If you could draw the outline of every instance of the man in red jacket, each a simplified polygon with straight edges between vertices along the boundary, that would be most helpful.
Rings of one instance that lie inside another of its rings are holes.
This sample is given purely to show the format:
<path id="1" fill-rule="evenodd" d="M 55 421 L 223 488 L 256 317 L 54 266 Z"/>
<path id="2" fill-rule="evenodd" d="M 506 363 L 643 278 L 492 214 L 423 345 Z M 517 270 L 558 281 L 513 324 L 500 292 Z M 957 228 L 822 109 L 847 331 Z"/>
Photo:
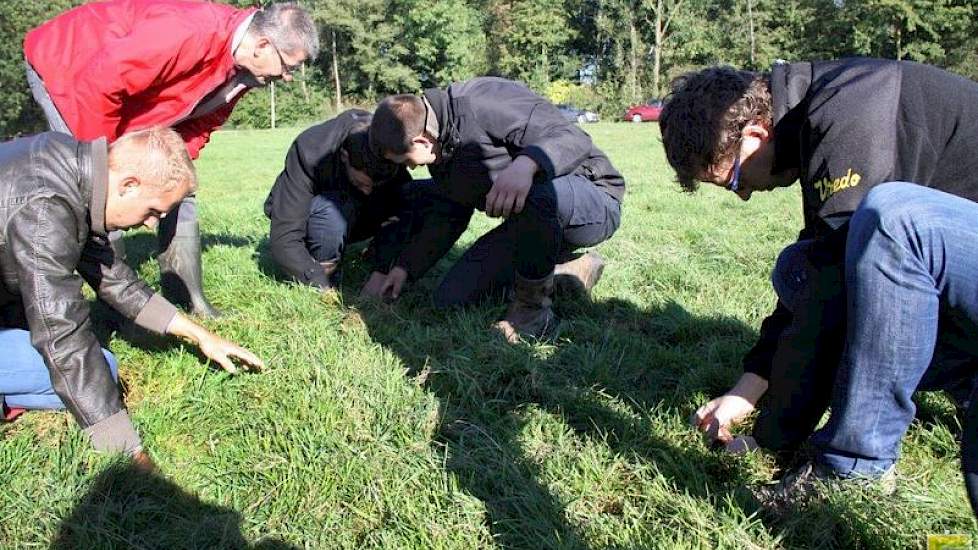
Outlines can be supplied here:
<path id="1" fill-rule="evenodd" d="M 196 159 L 212 132 L 225 122 L 236 103 L 248 89 L 279 80 L 291 81 L 291 73 L 306 60 L 317 57 L 319 46 L 317 28 L 306 11 L 293 3 L 273 4 L 260 11 L 253 8 L 239 10 L 227 5 L 179 0 L 112 0 L 83 5 L 63 13 L 26 34 L 24 46 L 28 82 L 52 129 L 84 141 L 104 137 L 112 141 L 127 132 L 160 125 L 173 127 L 183 139 L 191 158 Z M 219 315 L 203 296 L 200 260 L 200 236 L 195 200 L 191 196 L 161 222 L 159 230 L 161 284 L 171 301 L 189 303 L 196 314 L 208 316 Z M 113 249 L 124 257 L 121 234 L 112 235 Z"/>

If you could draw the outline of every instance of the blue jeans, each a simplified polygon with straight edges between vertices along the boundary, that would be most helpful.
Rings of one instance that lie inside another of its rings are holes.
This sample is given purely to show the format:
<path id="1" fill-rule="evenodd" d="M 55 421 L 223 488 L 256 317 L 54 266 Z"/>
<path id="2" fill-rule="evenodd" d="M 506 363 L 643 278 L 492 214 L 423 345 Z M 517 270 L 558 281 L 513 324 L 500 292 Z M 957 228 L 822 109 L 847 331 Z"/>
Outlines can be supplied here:
<path id="1" fill-rule="evenodd" d="M 517 271 L 526 278 L 540 278 L 550 273 L 562 258 L 577 249 L 596 245 L 610 238 L 620 225 L 620 203 L 596 186 L 592 181 L 581 175 L 567 175 L 542 183 L 534 183 L 521 213 L 510 217 L 480 238 L 469 248 L 444 277 L 434 295 L 435 306 L 442 308 L 472 304 L 494 294 L 500 294 L 513 285 Z"/>
<path id="2" fill-rule="evenodd" d="M 847 285 L 847 342 L 838 371 L 832 397 L 832 412 L 828 423 L 813 436 L 818 462 L 842 477 L 879 475 L 894 464 L 899 454 L 900 443 L 914 416 L 913 392 L 925 385 L 933 387 L 953 384 L 959 377 L 974 378 L 975 362 L 964 363 L 968 368 L 946 370 L 940 362 L 933 362 L 939 331 L 956 330 L 968 334 L 973 342 L 978 334 L 978 203 L 915 184 L 897 182 L 880 185 L 871 190 L 851 219 L 846 251 L 845 269 Z"/>
<path id="3" fill-rule="evenodd" d="M 65 409 L 64 404 L 53 389 L 49 373 L 41 356 L 30 342 L 30 333 L 25 330 L 0 328 L 0 394 L 9 408 L 40 409 Z M 114 379 L 118 379 L 116 358 L 107 349 L 102 350 Z"/>

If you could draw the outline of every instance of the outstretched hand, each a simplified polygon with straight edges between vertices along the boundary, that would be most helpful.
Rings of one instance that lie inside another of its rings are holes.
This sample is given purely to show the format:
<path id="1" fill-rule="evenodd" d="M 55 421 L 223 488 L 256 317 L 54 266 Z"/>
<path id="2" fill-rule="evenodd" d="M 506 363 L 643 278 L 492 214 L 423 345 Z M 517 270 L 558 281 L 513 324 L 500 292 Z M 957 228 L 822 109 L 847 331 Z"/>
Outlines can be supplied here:
<path id="1" fill-rule="evenodd" d="M 168 333 L 189 341 L 197 345 L 201 352 L 211 360 L 219 364 L 226 371 L 233 374 L 239 372 L 232 359 L 251 369 L 258 370 L 264 368 L 264 363 L 255 355 L 249 351 L 217 335 L 212 333 L 202 326 L 195 323 L 183 315 L 178 313 L 174 317 L 167 328 Z"/>
<path id="2" fill-rule="evenodd" d="M 360 297 L 366 299 L 389 300 L 396 300 L 400 295 L 404 285 L 408 277 L 406 270 L 401 267 L 393 267 L 387 275 L 380 272 L 373 272 L 368 280 L 364 285 L 360 293 Z"/>
<path id="3" fill-rule="evenodd" d="M 730 430 L 731 425 L 740 422 L 754 410 L 754 405 L 741 396 L 728 393 L 710 401 L 697 409 L 690 418 L 690 424 L 705 434 L 710 440 L 726 444 L 734 440 Z"/>
<path id="4" fill-rule="evenodd" d="M 232 360 L 233 358 L 250 370 L 261 370 L 265 364 L 255 355 L 246 349 L 239 346 L 214 334 L 209 334 L 200 340 L 199 345 L 201 352 L 213 361 L 217 363 L 226 371 L 234 375 L 239 371 Z"/>

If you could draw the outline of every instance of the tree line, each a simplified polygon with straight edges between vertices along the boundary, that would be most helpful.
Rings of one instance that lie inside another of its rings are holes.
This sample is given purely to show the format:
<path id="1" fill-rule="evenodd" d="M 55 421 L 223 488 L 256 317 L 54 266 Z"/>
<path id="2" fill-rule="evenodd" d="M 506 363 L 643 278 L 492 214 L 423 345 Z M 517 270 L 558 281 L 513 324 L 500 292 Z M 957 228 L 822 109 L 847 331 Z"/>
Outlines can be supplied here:
<path id="1" fill-rule="evenodd" d="M 626 106 L 663 95 L 670 79 L 687 70 L 718 63 L 765 71 L 775 59 L 796 60 L 822 59 L 861 55 L 926 62 L 978 80 L 978 0 L 306 0 L 299 2 L 309 9 L 321 26 L 322 54 L 305 68 L 295 84 L 276 86 L 274 93 L 276 123 L 295 124 L 323 118 L 351 105 L 369 105 L 385 94 L 416 91 L 479 75 L 496 75 L 519 80 L 554 100 L 601 112 L 604 117 L 619 118 Z M 81 1 L 69 0 L 38 2 L 0 0 L 0 135 L 8 136 L 38 131 L 43 120 L 31 100 L 23 75 L 21 44 L 25 31 Z M 240 126 L 267 127 L 272 123 L 272 90 L 247 94 L 229 123 Z M 231 1 L 243 7 L 255 2 Z"/>

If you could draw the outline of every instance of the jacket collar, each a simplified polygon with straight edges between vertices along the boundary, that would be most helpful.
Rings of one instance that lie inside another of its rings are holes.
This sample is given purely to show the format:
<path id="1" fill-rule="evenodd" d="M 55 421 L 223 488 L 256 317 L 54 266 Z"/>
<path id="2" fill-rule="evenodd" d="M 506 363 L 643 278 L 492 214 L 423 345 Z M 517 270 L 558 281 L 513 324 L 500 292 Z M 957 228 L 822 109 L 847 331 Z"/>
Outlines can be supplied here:
<path id="1" fill-rule="evenodd" d="M 813 79 L 813 68 L 811 62 L 793 63 L 794 64 L 778 63 L 773 67 L 770 78 L 770 86 L 772 97 L 773 117 L 775 141 L 775 159 L 772 173 L 780 173 L 786 170 L 800 167 L 801 161 L 800 155 L 801 149 L 800 140 L 801 132 L 807 112 L 804 103 Z"/>
<path id="2" fill-rule="evenodd" d="M 106 204 L 108 191 L 108 148 L 107 141 L 103 136 L 93 141 L 79 143 L 79 158 L 80 172 L 82 185 L 88 187 L 90 192 L 89 212 L 92 232 L 103 237 L 107 235 L 105 223 Z"/>
<path id="3" fill-rule="evenodd" d="M 454 116 L 455 106 L 455 101 L 451 96 L 451 89 L 444 90 L 438 89 L 429 89 L 424 92 L 424 99 L 428 102 L 437 121 L 439 129 L 438 142 L 441 147 L 441 164 L 450 161 L 460 142 L 458 127 Z"/>

